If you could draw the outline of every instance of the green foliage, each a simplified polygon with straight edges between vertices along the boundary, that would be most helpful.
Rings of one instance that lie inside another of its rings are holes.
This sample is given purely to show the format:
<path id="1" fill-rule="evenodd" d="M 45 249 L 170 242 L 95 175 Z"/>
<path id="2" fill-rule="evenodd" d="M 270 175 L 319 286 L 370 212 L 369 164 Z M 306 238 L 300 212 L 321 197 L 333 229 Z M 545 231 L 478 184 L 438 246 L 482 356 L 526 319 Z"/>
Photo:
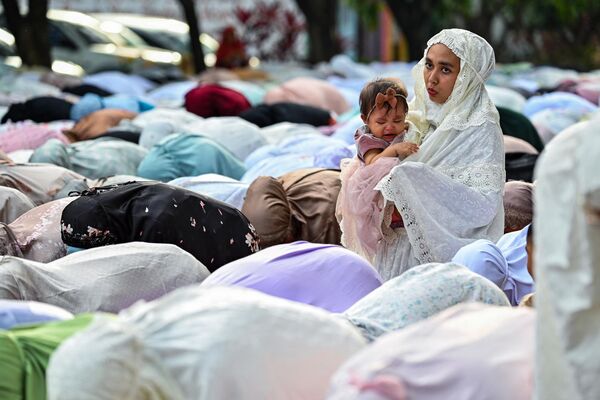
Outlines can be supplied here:
<path id="1" fill-rule="evenodd" d="M 426 29 L 435 32 L 445 27 L 462 27 L 473 31 L 487 38 L 495 47 L 499 61 L 509 62 L 527 60 L 539 63 L 550 63 L 558 66 L 573 67 L 580 69 L 598 68 L 600 63 L 600 0 L 404 0 L 388 0 L 387 4 L 395 8 L 397 21 L 406 34 L 416 29 Z M 380 0 L 345 0 L 347 4 L 355 9 L 367 26 L 376 27 L 378 14 L 386 1 Z M 504 28 L 498 37 L 498 31 L 492 32 L 492 21 L 499 22 Z M 408 19 L 404 17 L 404 28 L 397 12 L 412 15 Z M 419 42 L 423 38 L 415 37 Z"/>
<path id="2" fill-rule="evenodd" d="M 437 16 L 449 18 L 458 14 L 459 15 L 467 16 L 473 14 L 475 10 L 473 4 L 471 0 L 441 0 L 439 4 L 435 8 L 435 12 Z"/>
<path id="3" fill-rule="evenodd" d="M 600 2 L 596 0 L 530 0 L 526 2 L 517 0 L 509 0 L 504 7 L 500 10 L 511 31 L 516 36 L 526 38 L 532 43 L 533 49 L 530 56 L 532 61 L 579 69 L 597 68 L 600 62 L 599 57 L 600 30 L 597 25 L 600 20 Z"/>
<path id="4" fill-rule="evenodd" d="M 384 5 L 383 1 L 379 0 L 345 0 L 346 4 L 354 9 L 357 13 L 365 25 L 369 30 L 373 30 L 377 27 L 378 23 L 379 13 L 383 9 Z"/>

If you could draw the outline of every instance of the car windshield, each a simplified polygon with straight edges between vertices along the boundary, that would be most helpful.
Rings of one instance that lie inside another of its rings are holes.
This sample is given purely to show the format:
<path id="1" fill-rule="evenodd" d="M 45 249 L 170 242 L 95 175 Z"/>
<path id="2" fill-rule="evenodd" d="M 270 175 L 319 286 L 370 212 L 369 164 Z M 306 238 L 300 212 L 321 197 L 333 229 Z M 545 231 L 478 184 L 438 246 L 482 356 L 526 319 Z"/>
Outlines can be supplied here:
<path id="1" fill-rule="evenodd" d="M 129 27 L 150 46 L 151 46 L 182 53 L 189 53 L 190 49 L 189 38 L 188 34 L 178 34 L 161 31 L 155 31 L 142 29 L 135 27 Z M 202 47 L 205 54 L 213 53 L 212 49 L 202 43 Z"/>
<path id="2" fill-rule="evenodd" d="M 49 21 L 49 41 L 51 47 L 60 47 L 74 50 L 77 49 L 76 43 L 65 35 L 62 29 L 58 26 L 61 24 L 54 21 Z"/>
<path id="3" fill-rule="evenodd" d="M 167 33 L 161 32 L 155 32 L 133 27 L 131 29 L 147 43 L 148 45 L 169 50 L 182 51 L 188 51 L 187 44 L 188 43 L 184 43 L 175 36 Z"/>
<path id="4" fill-rule="evenodd" d="M 115 43 L 108 36 L 100 32 L 86 26 L 73 24 L 73 28 L 78 32 L 85 41 L 87 45 L 100 44 L 104 44 Z"/>

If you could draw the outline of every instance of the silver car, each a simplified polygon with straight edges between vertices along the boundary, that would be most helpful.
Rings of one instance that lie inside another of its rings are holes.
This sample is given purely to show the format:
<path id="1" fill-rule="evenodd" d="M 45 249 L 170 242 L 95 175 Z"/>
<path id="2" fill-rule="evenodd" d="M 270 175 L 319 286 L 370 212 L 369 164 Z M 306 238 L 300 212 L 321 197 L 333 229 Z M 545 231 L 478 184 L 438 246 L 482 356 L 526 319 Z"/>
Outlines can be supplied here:
<path id="1" fill-rule="evenodd" d="M 82 66 L 87 73 L 93 73 L 108 70 L 117 70 L 142 74 L 157 69 L 174 72 L 179 70 L 182 60 L 181 55 L 177 52 L 156 48 L 149 46 L 133 32 L 124 27 L 117 29 L 113 23 L 112 30 L 103 29 L 103 22 L 89 15 L 74 11 L 58 10 L 48 10 L 50 42 L 53 58 L 71 61 Z"/>
<path id="2" fill-rule="evenodd" d="M 187 24 L 178 20 L 167 18 L 146 16 L 134 14 L 118 13 L 94 13 L 90 15 L 104 22 L 116 22 L 128 28 L 134 32 L 145 41 L 148 45 L 163 49 L 175 51 L 182 55 L 183 69 L 187 72 L 191 72 L 191 63 L 189 29 Z M 218 41 L 206 33 L 201 33 L 199 39 L 204 51 L 204 60 L 207 67 L 211 67 L 215 65 L 216 59 L 216 52 L 219 45 Z"/>
<path id="3" fill-rule="evenodd" d="M 7 65 L 14 68 L 20 68 L 22 65 L 22 60 L 18 55 L 15 46 L 15 40 L 13 35 L 5 29 L 0 29 L 0 63 Z M 68 75 L 77 76 L 82 76 L 85 72 L 82 67 L 77 64 L 67 61 L 55 58 L 52 63 L 51 69 L 55 72 Z"/>

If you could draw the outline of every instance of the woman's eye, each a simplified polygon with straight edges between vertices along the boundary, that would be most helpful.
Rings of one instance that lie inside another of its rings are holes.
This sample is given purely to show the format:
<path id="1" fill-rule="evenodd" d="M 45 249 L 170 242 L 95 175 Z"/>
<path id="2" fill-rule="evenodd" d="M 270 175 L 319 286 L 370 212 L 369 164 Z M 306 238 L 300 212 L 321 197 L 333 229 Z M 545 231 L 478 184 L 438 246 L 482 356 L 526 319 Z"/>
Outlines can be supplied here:
<path id="1" fill-rule="evenodd" d="M 451 70 L 447 68 L 443 68 L 442 71 L 443 73 L 447 74 L 452 72 Z"/>

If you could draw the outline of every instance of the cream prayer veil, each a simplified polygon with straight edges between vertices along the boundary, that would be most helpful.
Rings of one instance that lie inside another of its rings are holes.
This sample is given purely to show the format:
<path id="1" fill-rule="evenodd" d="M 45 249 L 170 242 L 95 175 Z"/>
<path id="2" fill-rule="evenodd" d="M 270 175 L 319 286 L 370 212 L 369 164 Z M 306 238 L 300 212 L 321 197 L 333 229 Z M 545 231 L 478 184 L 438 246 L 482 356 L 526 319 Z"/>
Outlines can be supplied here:
<path id="1" fill-rule="evenodd" d="M 155 301 L 147 303 L 139 302 L 112 320 L 98 319 L 85 330 L 66 340 L 52 356 L 47 371 L 48 399 L 53 400 L 185 400 L 189 399 L 288 400 L 321 399 L 325 397 L 330 378 L 341 364 L 367 344 L 358 331 L 344 320 L 318 308 L 270 296 L 251 289 L 235 287 L 203 287 L 193 285 L 173 292 Z"/>
<path id="2" fill-rule="evenodd" d="M 536 168 L 534 232 L 536 283 L 537 288 L 535 306 L 538 311 L 536 357 L 536 390 L 535 399 L 575 400 L 600 398 L 600 333 L 600 175 L 598 171 L 600 156 L 600 135 L 597 128 L 600 120 L 600 114 L 595 119 L 577 124 L 560 133 L 544 150 Z"/>
<path id="3" fill-rule="evenodd" d="M 439 43 L 446 45 L 461 59 L 461 67 L 452 93 L 444 105 L 436 105 L 428 100 L 423 76 L 424 58 L 414 67 L 415 97 L 409 107 L 409 120 L 417 126 L 419 133 L 406 138 L 420 145 L 419 151 L 404 160 L 379 182 L 377 187 L 388 202 L 393 202 L 402 216 L 406 229 L 388 233 L 380 244 L 375 265 L 385 280 L 389 279 L 418 264 L 449 261 L 461 247 L 477 239 L 488 239 L 495 242 L 503 233 L 504 216 L 502 198 L 505 175 L 503 141 L 498 114 L 485 89 L 484 81 L 492 72 L 495 62 L 493 49 L 484 39 L 468 31 L 450 28 L 441 32 L 430 40 L 425 55 L 432 45 Z M 389 225 L 389 214 L 383 223 Z"/>

